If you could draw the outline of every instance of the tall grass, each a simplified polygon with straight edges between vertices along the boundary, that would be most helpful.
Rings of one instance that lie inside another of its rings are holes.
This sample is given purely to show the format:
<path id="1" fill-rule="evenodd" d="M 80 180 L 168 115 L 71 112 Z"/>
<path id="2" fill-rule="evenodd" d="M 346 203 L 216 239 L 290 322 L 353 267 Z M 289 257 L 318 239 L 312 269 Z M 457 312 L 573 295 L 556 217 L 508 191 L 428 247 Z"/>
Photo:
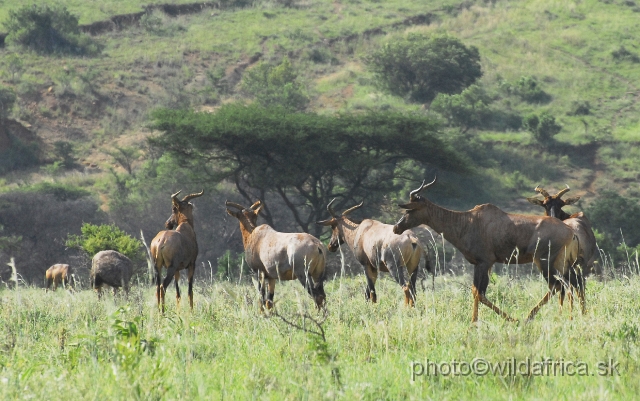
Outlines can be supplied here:
<path id="1" fill-rule="evenodd" d="M 328 314 L 321 326 L 325 337 L 308 332 L 319 329 L 308 319 L 305 332 L 271 314 L 259 312 L 257 289 L 249 282 L 218 282 L 208 278 L 195 286 L 195 309 L 191 313 L 185 301 L 179 310 L 169 291 L 167 299 L 168 312 L 163 316 L 157 310 L 152 288 L 135 286 L 128 299 L 107 297 L 101 301 L 90 291 L 44 293 L 41 289 L 25 287 L 0 291 L 0 398 L 66 399 L 70 398 L 127 399 L 438 399 L 446 398 L 517 399 L 525 397 L 567 399 L 633 398 L 639 389 L 639 301 L 636 295 L 640 279 L 634 270 L 623 279 L 589 280 L 587 288 L 587 315 L 581 316 L 575 307 L 572 321 L 567 308 L 560 314 L 555 303 L 545 306 L 531 324 L 509 324 L 481 305 L 479 326 L 470 327 L 471 297 L 468 287 L 471 276 L 437 276 L 434 290 L 419 291 L 416 309 L 405 308 L 399 286 L 384 275 L 378 285 L 379 304 L 364 301 L 364 277 L 345 277 L 339 273 L 327 284 Z M 476 357 L 489 361 L 526 360 L 582 361 L 589 366 L 589 376 L 526 376 L 518 375 L 420 376 L 411 381 L 411 363 L 471 361 Z M 487 296 L 515 317 L 523 317 L 547 290 L 538 274 L 517 278 L 513 276 L 493 276 Z M 299 326 L 305 323 L 300 315 L 322 322 L 322 314 L 314 310 L 311 300 L 298 282 L 278 283 L 275 300 L 278 314 Z M 599 376 L 596 369 L 598 361 L 617 361 L 619 374 Z"/>

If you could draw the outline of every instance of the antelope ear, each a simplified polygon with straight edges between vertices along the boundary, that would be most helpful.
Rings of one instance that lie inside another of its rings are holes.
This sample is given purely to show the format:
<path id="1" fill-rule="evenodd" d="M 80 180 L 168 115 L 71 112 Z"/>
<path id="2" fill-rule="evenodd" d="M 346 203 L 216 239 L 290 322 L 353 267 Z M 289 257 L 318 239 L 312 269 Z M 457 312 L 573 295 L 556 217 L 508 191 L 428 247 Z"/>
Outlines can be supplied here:
<path id="1" fill-rule="evenodd" d="M 535 197 L 526 197 L 527 201 L 535 205 L 542 206 L 543 206 L 543 200 L 541 200 Z"/>
<path id="2" fill-rule="evenodd" d="M 226 208 L 227 215 L 228 214 L 236 218 L 238 218 L 238 216 L 236 216 L 235 212 L 230 210 L 231 209 Z"/>
<path id="3" fill-rule="evenodd" d="M 262 205 L 262 204 L 261 200 L 259 200 L 257 201 L 249 207 L 251 208 L 249 209 L 256 210 L 257 207 Z"/>
<path id="4" fill-rule="evenodd" d="M 316 221 L 317 226 L 318 225 L 327 226 L 331 226 L 333 222 L 334 219 L 332 218 L 330 219 L 320 221 Z"/>
<path id="5" fill-rule="evenodd" d="M 415 202 L 411 202 L 404 204 L 398 204 L 399 207 L 404 209 L 411 210 L 418 209 L 422 206 L 420 203 L 413 201 Z"/>
<path id="6" fill-rule="evenodd" d="M 254 206 L 257 204 L 252 205 L 251 209 L 252 209 L 256 216 L 257 216 L 262 208 L 262 205 L 260 201 L 258 201 L 259 205 L 254 209 Z"/>
<path id="7" fill-rule="evenodd" d="M 565 205 L 570 205 L 575 203 L 578 202 L 581 197 L 580 196 L 576 196 L 564 200 Z"/>

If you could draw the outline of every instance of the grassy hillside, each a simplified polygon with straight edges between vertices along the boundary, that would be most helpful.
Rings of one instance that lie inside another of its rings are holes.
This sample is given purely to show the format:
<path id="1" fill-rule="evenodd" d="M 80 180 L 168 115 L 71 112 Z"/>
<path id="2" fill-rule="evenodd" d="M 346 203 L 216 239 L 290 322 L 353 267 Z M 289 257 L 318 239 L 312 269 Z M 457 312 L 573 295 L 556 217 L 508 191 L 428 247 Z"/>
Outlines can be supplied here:
<path id="1" fill-rule="evenodd" d="M 161 195 L 192 184 L 175 166 L 162 166 L 165 175 L 136 175 L 144 166 L 157 165 L 158 156 L 145 145 L 149 112 L 158 107 L 189 107 L 210 112 L 223 103 L 244 99 L 238 85 L 245 71 L 261 61 L 277 63 L 286 55 L 292 62 L 311 97 L 310 110 L 321 113 L 366 110 L 414 111 L 441 118 L 427 108 L 378 91 L 365 58 L 385 42 L 410 32 L 451 34 L 480 50 L 484 75 L 479 84 L 490 94 L 495 108 L 520 116 L 548 111 L 564 126 L 552 147 L 538 144 L 525 129 L 473 130 L 462 136 L 456 127 L 444 127 L 443 132 L 473 163 L 473 176 L 460 176 L 442 171 L 440 183 L 431 196 L 434 201 L 460 210 L 490 201 L 508 210 L 540 214 L 522 198 L 534 195 L 532 188 L 540 183 L 551 191 L 569 184 L 573 194 L 583 195 L 580 206 L 566 208 L 574 212 L 594 202 L 603 190 L 610 189 L 633 200 L 640 199 L 638 148 L 640 137 L 637 112 L 640 93 L 637 9 L 632 3 L 592 1 L 565 3 L 546 1 L 493 2 L 343 1 L 308 0 L 295 2 L 257 1 L 246 7 L 235 7 L 242 2 L 222 2 L 222 8 L 174 17 L 155 11 L 139 24 L 92 37 L 103 49 L 95 56 L 42 56 L 10 44 L 0 50 L 0 83 L 14 89 L 19 97 L 11 115 L 37 135 L 41 151 L 35 166 L 6 172 L 0 178 L 0 192 L 7 193 L 44 181 L 88 189 L 108 217 L 136 235 L 142 226 L 147 237 L 153 236 L 166 216 L 156 217 Z M 115 15 L 141 11 L 145 5 L 161 2 L 61 2 L 86 25 Z M 533 79 L 547 96 L 546 102 L 529 103 L 509 90 L 523 78 Z M 70 169 L 54 164 L 62 158 L 56 141 L 71 144 L 77 163 Z M 143 207 L 143 211 L 119 209 L 117 214 L 108 214 L 120 197 Z M 116 157 L 117 147 L 132 150 L 130 175 Z M 207 184 L 222 200 L 234 191 L 227 185 Z M 391 222 L 399 213 L 391 206 L 378 214 Z M 0 3 L 0 17 L 6 17 L 15 4 Z M 389 196 L 389 204 L 405 196 L 412 183 L 400 192 Z M 219 207 L 205 212 L 207 216 L 223 214 Z M 215 248 L 208 256 L 216 258 L 224 250 Z M 206 222 L 211 227 L 221 222 Z"/>

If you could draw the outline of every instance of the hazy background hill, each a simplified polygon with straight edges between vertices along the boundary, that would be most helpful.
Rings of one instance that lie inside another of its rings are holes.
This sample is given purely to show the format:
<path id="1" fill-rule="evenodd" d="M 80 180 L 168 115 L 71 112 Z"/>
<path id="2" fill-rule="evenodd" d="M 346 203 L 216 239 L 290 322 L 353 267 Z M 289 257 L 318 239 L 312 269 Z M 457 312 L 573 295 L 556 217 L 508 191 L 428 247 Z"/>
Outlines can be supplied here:
<path id="1" fill-rule="evenodd" d="M 631 222 L 639 216 L 639 148 L 640 50 L 638 46 L 640 6 L 632 1 L 474 1 L 294 1 L 222 1 L 199 11 L 172 16 L 155 7 L 143 15 L 114 19 L 117 15 L 141 13 L 146 6 L 166 3 L 160 1 L 38 2 L 63 5 L 84 26 L 107 26 L 109 30 L 81 34 L 82 51 L 43 53 L 27 49 L 9 40 L 0 50 L 0 87 L 16 94 L 13 107 L 4 111 L 0 132 L 0 236 L 13 239 L 1 243 L 0 260 L 3 265 L 14 255 L 22 275 L 36 282 L 50 264 L 84 260 L 63 245 L 68 234 L 79 234 L 82 222 L 114 223 L 136 238 L 142 229 L 148 242 L 157 233 L 170 213 L 169 195 L 181 188 L 184 192 L 207 191 L 196 203 L 196 230 L 201 246 L 199 263 L 211 262 L 215 271 L 218 259 L 229 249 L 232 257 L 242 250 L 236 223 L 223 212 L 225 198 L 245 203 L 231 180 L 206 180 L 181 167 L 173 157 L 147 144 L 151 111 L 158 108 L 187 109 L 215 113 L 222 105 L 256 101 L 243 85 L 249 72 L 263 65 L 280 66 L 286 57 L 307 100 L 305 111 L 319 114 L 399 112 L 429 117 L 441 123 L 437 136 L 469 164 L 468 172 L 452 171 L 427 163 L 404 164 L 388 196 L 376 199 L 361 215 L 391 222 L 399 216 L 395 200 L 408 198 L 407 190 L 438 173 L 439 183 L 429 195 L 434 202 L 461 210 L 489 201 L 509 211 L 541 214 L 542 210 L 524 201 L 538 184 L 553 192 L 567 185 L 583 200 L 567 211 L 590 210 L 602 246 L 615 256 L 624 233 L 628 247 L 637 247 L 640 236 Z M 412 34 L 430 36 L 448 34 L 478 49 L 483 75 L 476 83 L 482 100 L 474 100 L 490 117 L 462 124 L 435 100 L 432 104 L 413 102 L 381 90 L 367 58 L 385 44 Z M 530 115 L 552 115 L 561 130 L 551 141 L 537 141 L 524 123 Z M 280 197 L 267 192 L 273 225 L 282 230 L 300 229 Z M 18 5 L 0 1 L 0 21 L 7 21 Z"/>

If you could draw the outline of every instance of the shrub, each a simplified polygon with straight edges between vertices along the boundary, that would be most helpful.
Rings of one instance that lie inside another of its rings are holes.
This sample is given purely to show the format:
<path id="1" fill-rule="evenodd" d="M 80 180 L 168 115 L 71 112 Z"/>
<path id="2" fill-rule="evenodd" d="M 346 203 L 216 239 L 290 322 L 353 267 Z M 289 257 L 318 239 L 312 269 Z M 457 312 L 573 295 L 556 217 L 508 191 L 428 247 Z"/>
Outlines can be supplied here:
<path id="1" fill-rule="evenodd" d="M 6 118 L 10 113 L 16 101 L 16 97 L 15 93 L 12 88 L 0 86 L 0 120 Z"/>
<path id="2" fill-rule="evenodd" d="M 591 106 L 589 102 L 587 101 L 573 101 L 570 109 L 567 113 L 567 115 L 573 116 L 577 116 L 590 115 L 591 113 Z"/>
<path id="3" fill-rule="evenodd" d="M 91 258 L 97 253 L 104 250 L 114 250 L 119 252 L 131 259 L 135 266 L 145 260 L 141 241 L 132 237 L 113 224 L 111 225 L 104 224 L 100 225 L 95 225 L 88 223 L 83 223 L 80 236 L 71 234 L 67 239 L 65 245 L 82 250 Z"/>
<path id="4" fill-rule="evenodd" d="M 540 143 L 544 144 L 552 140 L 554 136 L 560 132 L 563 127 L 556 122 L 555 117 L 546 112 L 544 112 L 539 115 L 533 114 L 526 117 L 523 122 L 524 127 L 533 135 L 534 139 Z"/>
<path id="5" fill-rule="evenodd" d="M 54 153 L 56 157 L 63 167 L 68 169 L 73 167 L 76 163 L 76 158 L 73 154 L 74 152 L 74 148 L 72 143 L 65 141 L 57 141 L 53 143 L 54 147 Z"/>
<path id="6" fill-rule="evenodd" d="M 51 195 L 58 201 L 76 200 L 90 195 L 90 192 L 84 189 L 70 185 L 55 183 L 43 182 L 38 184 L 28 187 L 23 191 L 28 192 L 35 192 L 41 194 L 46 194 Z"/>
<path id="7" fill-rule="evenodd" d="M 483 89 L 477 85 L 473 85 L 463 90 L 462 94 L 454 95 L 439 94 L 432 103 L 431 109 L 445 117 L 450 125 L 462 127 L 465 132 L 470 128 L 479 127 L 482 121 L 489 112 L 488 107 L 491 101 Z"/>
<path id="8" fill-rule="evenodd" d="M 254 96 L 257 102 L 264 106 L 281 106 L 291 110 L 305 110 L 309 102 L 309 98 L 304 92 L 303 86 L 299 81 L 296 73 L 292 65 L 286 56 L 279 65 L 275 66 L 262 62 L 245 73 L 241 85 L 242 89 L 246 94 Z"/>
<path id="9" fill-rule="evenodd" d="M 623 46 L 620 46 L 620 48 L 611 52 L 612 56 L 614 60 L 619 61 L 629 61 L 633 63 L 640 63 L 640 58 L 637 54 L 633 53 L 627 49 Z"/>
<path id="10" fill-rule="evenodd" d="M 25 168 L 39 164 L 38 151 L 38 147 L 35 143 L 30 144 L 26 143 L 11 135 L 10 134 L 11 145 L 6 151 L 0 151 L 0 174 L 4 174 L 6 172 Z"/>
<path id="11" fill-rule="evenodd" d="M 367 61 L 371 70 L 375 75 L 380 88 L 394 95 L 404 97 L 413 102 L 430 103 L 438 93 L 453 94 L 459 93 L 473 83 L 482 76 L 479 51 L 475 46 L 466 47 L 459 39 L 446 35 L 430 37 L 418 34 L 409 34 L 406 38 L 398 39 L 389 42 L 372 54 Z"/>
<path id="12" fill-rule="evenodd" d="M 613 191 L 603 191 L 597 199 L 585 209 L 585 213 L 593 224 L 596 229 L 611 239 L 611 242 L 616 246 L 624 241 L 630 247 L 636 247 L 640 242 L 640 227 L 636 224 L 640 219 L 640 204 L 635 200 L 624 197 Z"/>
<path id="13" fill-rule="evenodd" d="M 97 51 L 97 47 L 88 37 L 81 35 L 78 26 L 78 17 L 72 14 L 63 6 L 38 5 L 34 4 L 24 6 L 16 10 L 9 11 L 9 17 L 4 23 L 8 33 L 8 40 L 37 52 L 48 54 L 57 52 L 68 53 L 87 54 Z"/>
<path id="14" fill-rule="evenodd" d="M 512 92 L 523 100 L 529 103 L 547 103 L 551 101 L 551 96 L 540 88 L 539 83 L 535 77 L 527 76 L 522 76 L 511 89 Z"/>

